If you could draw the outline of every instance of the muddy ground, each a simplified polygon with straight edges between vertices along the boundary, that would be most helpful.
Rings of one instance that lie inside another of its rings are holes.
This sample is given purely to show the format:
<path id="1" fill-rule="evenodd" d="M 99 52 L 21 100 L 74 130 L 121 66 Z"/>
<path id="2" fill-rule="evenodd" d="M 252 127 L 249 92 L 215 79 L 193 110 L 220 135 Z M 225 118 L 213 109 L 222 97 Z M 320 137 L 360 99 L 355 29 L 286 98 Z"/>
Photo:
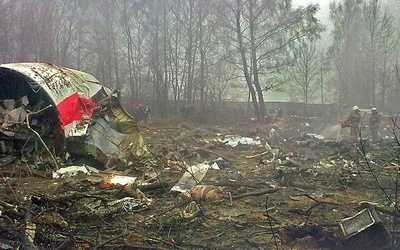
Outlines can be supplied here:
<path id="1" fill-rule="evenodd" d="M 39 165 L 18 158 L 8 164 L 2 164 L 0 171 L 2 179 L 0 195 L 0 248 L 7 249 L 156 249 L 382 249 L 397 248 L 398 231 L 397 186 L 399 169 L 398 144 L 391 137 L 389 131 L 379 143 L 372 143 L 367 139 L 355 144 L 348 141 L 345 130 L 343 140 L 328 138 L 322 139 L 314 135 L 335 125 L 334 121 L 311 120 L 307 121 L 286 118 L 265 124 L 247 120 L 217 124 L 206 124 L 193 120 L 158 121 L 154 119 L 140 127 L 152 152 L 151 157 L 134 163 L 133 168 L 126 165 L 109 166 L 98 173 L 84 174 L 53 179 L 51 166 Z M 204 186 L 185 194 L 171 190 L 185 172 L 187 166 L 210 162 L 219 158 L 222 169 L 209 169 L 204 177 L 198 184 Z M 106 178 L 116 174 L 138 177 L 137 182 L 130 185 L 114 185 L 107 183 Z M 251 138 L 261 143 L 254 145 L 239 144 L 236 148 L 229 145 L 225 135 L 235 135 Z M 346 231 L 339 226 L 342 219 L 354 216 L 360 212 L 373 214 L 367 218 L 354 217 L 349 224 L 343 224 Z M 279 136 L 269 137 L 273 127 Z M 265 145 L 266 141 L 272 147 L 268 151 Z M 345 235 L 351 231 L 355 235 Z"/>

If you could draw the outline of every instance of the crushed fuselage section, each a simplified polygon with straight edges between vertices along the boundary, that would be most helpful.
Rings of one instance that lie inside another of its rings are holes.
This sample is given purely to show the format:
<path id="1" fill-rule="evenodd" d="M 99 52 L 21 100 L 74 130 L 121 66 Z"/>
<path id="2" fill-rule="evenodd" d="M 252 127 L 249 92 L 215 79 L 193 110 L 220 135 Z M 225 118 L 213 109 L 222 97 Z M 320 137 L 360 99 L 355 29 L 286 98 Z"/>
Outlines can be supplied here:
<path id="1" fill-rule="evenodd" d="M 118 159 L 125 163 L 146 154 L 147 148 L 143 139 L 133 118 L 121 107 L 118 99 L 112 91 L 101 85 L 94 77 L 89 74 L 71 69 L 59 67 L 50 64 L 34 63 L 21 63 L 17 64 L 0 64 L 0 155 L 22 155 L 29 152 L 46 152 L 55 157 L 67 152 L 71 155 L 85 157 L 89 155 L 104 163 L 111 159 Z"/>

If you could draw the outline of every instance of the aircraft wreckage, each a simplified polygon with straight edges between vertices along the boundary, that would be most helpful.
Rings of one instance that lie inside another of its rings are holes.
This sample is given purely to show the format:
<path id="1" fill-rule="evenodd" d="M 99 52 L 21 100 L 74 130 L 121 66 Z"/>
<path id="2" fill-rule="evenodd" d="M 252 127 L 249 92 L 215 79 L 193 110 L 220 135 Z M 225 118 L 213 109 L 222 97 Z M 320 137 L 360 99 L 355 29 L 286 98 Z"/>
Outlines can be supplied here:
<path id="1" fill-rule="evenodd" d="M 148 154 L 148 149 L 144 140 L 133 117 L 126 112 L 121 105 L 115 91 L 101 85 L 97 79 L 90 74 L 76 70 L 44 63 L 11 63 L 9 64 L 0 64 L 0 155 L 23 156 L 43 153 L 50 154 L 57 167 L 56 158 L 61 157 L 67 153 L 74 158 L 92 158 L 104 165 L 113 158 L 125 163 L 129 163 Z"/>

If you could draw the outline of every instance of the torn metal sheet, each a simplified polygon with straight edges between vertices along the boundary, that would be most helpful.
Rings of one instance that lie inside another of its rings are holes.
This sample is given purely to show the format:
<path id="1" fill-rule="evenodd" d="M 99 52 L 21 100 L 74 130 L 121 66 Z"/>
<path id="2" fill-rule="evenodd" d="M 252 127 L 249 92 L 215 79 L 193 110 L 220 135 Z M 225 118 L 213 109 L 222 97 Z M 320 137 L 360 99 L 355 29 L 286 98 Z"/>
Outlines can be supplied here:
<path id="1" fill-rule="evenodd" d="M 107 205 L 110 207 L 120 205 L 122 205 L 122 209 L 126 212 L 135 211 L 133 210 L 143 209 L 147 208 L 151 206 L 153 201 L 150 199 L 146 197 L 142 197 L 141 199 L 138 199 L 130 197 L 124 197 L 124 198 L 117 200 L 109 202 L 108 203 Z"/>
<path id="2" fill-rule="evenodd" d="M 126 112 L 121 106 L 115 91 L 102 86 L 96 78 L 89 74 L 76 70 L 43 63 L 12 63 L 8 64 L 0 64 L 0 141 L 8 147 L 3 147 L 5 155 L 29 149 L 36 149 L 36 151 L 46 151 L 51 154 L 60 155 L 65 151 L 71 154 L 84 156 L 91 155 L 104 164 L 110 158 L 117 158 L 124 162 L 145 155 L 148 151 L 146 144 L 133 117 Z"/>
<path id="3" fill-rule="evenodd" d="M 345 249 L 390 249 L 386 247 L 388 247 L 390 243 L 390 234 L 389 232 L 375 210 L 371 208 L 365 208 L 353 216 L 344 219 L 339 222 L 339 225 L 343 239 L 343 245 Z"/>
<path id="4" fill-rule="evenodd" d="M 216 169 L 220 169 L 216 163 L 210 166 L 209 164 L 204 163 L 200 163 L 196 165 L 188 166 L 185 172 L 181 178 L 176 185 L 171 188 L 171 191 L 175 191 L 183 193 L 185 192 L 192 187 L 198 184 L 204 177 L 207 172 L 210 168 Z"/>
<path id="5" fill-rule="evenodd" d="M 113 200 L 105 202 L 97 198 L 90 198 L 92 197 L 80 199 L 75 205 L 79 208 L 75 216 L 78 217 L 82 216 L 85 217 L 92 216 L 99 217 L 114 216 L 123 212 L 129 212 L 127 213 L 138 211 L 149 208 L 153 203 L 152 199 L 146 197 L 142 197 L 139 199 L 131 197 L 125 197 L 121 199 Z"/>
<path id="6" fill-rule="evenodd" d="M 125 158 L 130 152 L 131 147 L 133 146 L 134 138 L 128 139 L 129 143 L 126 143 L 127 135 L 119 132 L 111 128 L 111 126 L 103 119 L 99 118 L 94 120 L 96 122 L 90 128 L 90 136 L 86 140 L 87 144 L 95 147 L 101 150 L 105 154 L 111 156 L 115 158 Z"/>
<path id="7" fill-rule="evenodd" d="M 0 64 L 1 68 L 13 72 L 18 73 L 23 77 L 27 78 L 29 84 L 36 90 L 40 88 L 44 89 L 46 93 L 50 96 L 54 103 L 58 104 L 70 96 L 76 93 L 80 93 L 85 96 L 88 97 L 94 96 L 102 87 L 97 79 L 87 73 L 63 67 L 59 67 L 52 64 L 42 63 L 12 63 L 8 64 Z"/>
<path id="8" fill-rule="evenodd" d="M 381 221 L 378 216 L 375 210 L 371 210 L 367 208 L 362 210 L 355 215 L 354 216 L 343 219 L 339 224 L 340 228 L 345 239 L 347 239 L 361 232 L 375 224 L 381 223 Z"/>
<path id="9" fill-rule="evenodd" d="M 67 137 L 78 137 L 85 136 L 89 133 L 88 132 L 89 123 L 87 123 L 79 121 L 74 121 L 71 128 L 66 136 Z"/>

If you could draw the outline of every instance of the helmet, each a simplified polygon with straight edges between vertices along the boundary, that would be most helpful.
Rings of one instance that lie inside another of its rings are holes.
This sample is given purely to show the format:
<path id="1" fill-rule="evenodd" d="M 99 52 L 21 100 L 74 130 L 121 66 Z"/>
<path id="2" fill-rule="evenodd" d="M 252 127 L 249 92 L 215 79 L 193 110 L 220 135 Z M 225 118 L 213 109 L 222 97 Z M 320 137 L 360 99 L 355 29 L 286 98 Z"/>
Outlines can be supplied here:
<path id="1" fill-rule="evenodd" d="M 371 111 L 377 111 L 377 109 L 376 108 L 372 108 Z"/>
<path id="2" fill-rule="evenodd" d="M 354 111 L 359 111 L 359 107 L 356 105 L 357 106 L 353 106 L 352 109 Z"/>

